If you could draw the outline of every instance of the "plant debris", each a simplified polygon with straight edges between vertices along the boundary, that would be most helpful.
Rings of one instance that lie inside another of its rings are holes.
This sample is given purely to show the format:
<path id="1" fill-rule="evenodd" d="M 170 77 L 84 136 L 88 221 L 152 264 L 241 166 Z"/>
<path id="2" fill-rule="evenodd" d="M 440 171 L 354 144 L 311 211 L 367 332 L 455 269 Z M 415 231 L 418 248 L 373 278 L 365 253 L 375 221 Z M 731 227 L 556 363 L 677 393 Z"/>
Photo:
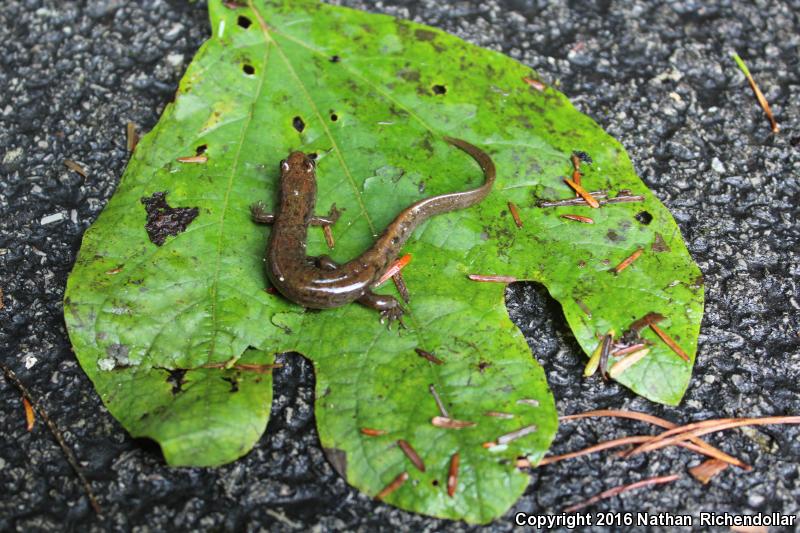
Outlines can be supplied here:
<path id="1" fill-rule="evenodd" d="M 408 478 L 408 474 L 405 470 L 397 476 L 385 487 L 374 497 L 378 500 L 382 500 L 402 486 Z"/>
<path id="2" fill-rule="evenodd" d="M 35 421 L 35 417 L 33 409 L 30 402 L 27 397 L 23 396 L 22 401 L 24 409 L 26 421 L 26 428 L 28 432 L 32 431 L 34 427 Z"/>
<path id="3" fill-rule="evenodd" d="M 565 513 L 571 513 L 583 508 L 594 504 L 601 500 L 610 498 L 628 491 L 652 485 L 668 483 L 681 478 L 681 474 L 674 474 L 665 476 L 655 477 L 616 487 L 602 492 L 586 500 L 570 506 L 561 511 Z"/>
<path id="4" fill-rule="evenodd" d="M 518 211 L 517 207 L 514 203 L 509 201 L 507 204 L 510 212 L 515 223 L 518 228 L 522 228 L 523 224 Z"/>
<path id="5" fill-rule="evenodd" d="M 452 498 L 455 494 L 457 488 L 458 478 L 458 474 L 460 458 L 460 454 L 457 452 L 452 455 L 449 468 L 447 483 L 447 491 L 448 495 Z"/>
<path id="6" fill-rule="evenodd" d="M 690 360 L 689 356 L 682 350 L 673 339 L 662 330 L 654 323 L 650 323 L 649 326 L 652 331 L 657 334 L 660 339 L 670 347 L 670 349 L 683 359 L 684 361 L 689 362 Z"/>
<path id="7" fill-rule="evenodd" d="M 615 197 L 608 197 L 607 191 L 596 191 L 588 193 L 601 205 L 644 201 L 644 196 L 630 194 L 630 190 L 624 189 L 619 191 Z M 589 205 L 584 198 L 571 198 L 563 200 L 542 200 L 537 203 L 538 207 L 543 208 L 573 206 L 584 206 Z"/>
<path id="8" fill-rule="evenodd" d="M 723 471 L 728 467 L 728 463 L 721 460 L 712 458 L 707 460 L 696 466 L 689 469 L 690 474 L 697 480 L 704 485 L 708 483 L 713 476 Z"/>
<path id="9" fill-rule="evenodd" d="M 411 254 L 406 254 L 395 261 L 386 271 L 379 279 L 376 285 L 378 286 L 382 284 L 399 272 L 410 262 L 412 258 Z"/>
<path id="10" fill-rule="evenodd" d="M 331 227 L 329 224 L 322 224 L 322 228 L 326 243 L 329 249 L 333 249 L 335 246 L 335 242 Z"/>
<path id="11" fill-rule="evenodd" d="M 770 123 L 771 129 L 773 133 L 779 133 L 779 127 L 774 117 L 768 102 L 753 78 L 747 66 L 738 54 L 734 52 L 732 56 L 738 66 L 745 76 L 752 90 Z"/>
<path id="12" fill-rule="evenodd" d="M 643 248 L 639 247 L 633 253 L 617 265 L 613 270 L 614 274 L 618 274 L 624 270 L 629 266 L 637 259 L 641 256 L 643 252 Z"/>
<path id="13" fill-rule="evenodd" d="M 575 221 L 587 224 L 594 224 L 594 219 L 584 216 L 572 214 L 561 214 L 560 217 L 566 219 Z"/>
<path id="14" fill-rule="evenodd" d="M 379 436 L 385 435 L 387 432 L 384 430 L 375 429 L 371 428 L 361 428 L 360 431 L 363 435 L 374 437 Z"/>
<path id="15" fill-rule="evenodd" d="M 432 418 L 431 422 L 434 426 L 442 428 L 451 429 L 463 429 L 463 428 L 475 426 L 477 424 L 474 422 L 464 421 L 442 416 L 437 416 Z"/>
<path id="16" fill-rule="evenodd" d="M 79 174 L 85 178 L 89 175 L 88 174 L 85 168 L 78 163 L 74 161 L 66 158 L 63 162 L 65 166 L 69 169 L 74 171 Z"/>
<path id="17" fill-rule="evenodd" d="M 444 361 L 436 357 L 433 353 L 423 350 L 419 348 L 415 348 L 415 352 L 421 357 L 437 365 L 443 365 Z"/>
<path id="18" fill-rule="evenodd" d="M 643 348 L 628 354 L 618 361 L 609 369 L 608 374 L 612 379 L 615 379 L 629 368 L 645 357 L 650 352 L 649 348 Z"/>
<path id="19" fill-rule="evenodd" d="M 564 182 L 572 188 L 586 203 L 588 205 L 593 208 L 599 208 L 601 205 L 597 199 L 593 197 L 591 193 L 585 189 L 578 183 L 570 179 L 565 178 Z"/>
<path id="20" fill-rule="evenodd" d="M 128 152 L 131 153 L 135 150 L 139 140 L 138 134 L 136 130 L 136 125 L 132 122 L 128 121 L 126 129 L 126 147 Z"/>
<path id="21" fill-rule="evenodd" d="M 429 391 L 433 397 L 440 412 L 441 416 L 449 418 L 449 415 L 446 409 L 433 384 L 429 384 Z"/>
<path id="22" fill-rule="evenodd" d="M 496 445 L 502 445 L 506 444 L 530 434 L 536 432 L 538 428 L 536 425 L 530 425 L 521 428 L 515 431 L 505 434 L 496 439 Z"/>
<path id="23" fill-rule="evenodd" d="M 417 469 L 422 472 L 425 472 L 425 466 L 423 461 L 421 458 L 411 445 L 411 444 L 401 438 L 396 442 L 403 452 Z"/>
<path id="24" fill-rule="evenodd" d="M 516 278 L 511 276 L 495 275 L 487 275 L 469 274 L 468 277 L 470 280 L 480 282 L 489 282 L 510 283 L 518 281 Z"/>
<path id="25" fill-rule="evenodd" d="M 48 427 L 51 433 L 61 448 L 68 462 L 79 479 L 82 485 L 91 506 L 98 516 L 102 515 L 102 510 L 73 452 L 67 445 L 62 434 L 56 425 L 49 417 L 42 407 L 36 402 L 27 388 L 12 370 L 1 362 L 0 365 L 7 380 L 16 386 L 25 399 L 29 402 L 31 409 L 35 411 Z M 32 427 L 28 421 L 28 426 Z"/>

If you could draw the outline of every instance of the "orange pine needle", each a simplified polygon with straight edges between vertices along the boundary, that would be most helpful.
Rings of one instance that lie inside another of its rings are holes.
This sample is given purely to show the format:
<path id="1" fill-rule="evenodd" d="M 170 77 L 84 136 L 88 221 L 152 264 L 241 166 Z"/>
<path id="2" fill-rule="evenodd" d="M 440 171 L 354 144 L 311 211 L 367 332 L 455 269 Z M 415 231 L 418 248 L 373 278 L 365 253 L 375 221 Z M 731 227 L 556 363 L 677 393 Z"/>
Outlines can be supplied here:
<path id="1" fill-rule="evenodd" d="M 569 214 L 563 214 L 559 217 L 566 219 L 584 223 L 589 224 L 595 224 L 592 218 L 587 217 L 579 215 Z"/>
<path id="2" fill-rule="evenodd" d="M 411 261 L 412 257 L 410 254 L 406 254 L 394 262 L 381 277 L 378 282 L 378 285 L 382 284 L 401 270 Z"/>
<path id="3" fill-rule="evenodd" d="M 363 435 L 374 437 L 381 436 L 386 434 L 386 431 L 384 430 L 375 429 L 371 428 L 361 428 L 360 431 Z"/>
<path id="4" fill-rule="evenodd" d="M 22 399 L 24 408 L 26 420 L 26 428 L 28 432 L 32 431 L 35 423 L 35 417 L 33 409 L 31 404 L 24 395 Z"/>
<path id="5" fill-rule="evenodd" d="M 675 341 L 655 324 L 651 323 L 649 326 L 653 332 L 679 356 L 685 361 L 689 362 L 690 360 L 689 356 L 680 348 Z"/>
<path id="6" fill-rule="evenodd" d="M 523 224 L 521 219 L 516 205 L 512 202 L 508 202 L 507 204 L 512 216 L 515 223 L 518 228 L 522 228 Z"/>
<path id="7" fill-rule="evenodd" d="M 530 86 L 540 92 L 545 91 L 546 85 L 540 81 L 527 77 L 523 77 L 522 80 Z"/>
<path id="8" fill-rule="evenodd" d="M 614 274 L 618 274 L 624 270 L 629 266 L 642 255 L 643 249 L 640 247 L 629 256 L 617 265 L 613 270 Z"/>
<path id="9" fill-rule="evenodd" d="M 375 497 L 378 500 L 382 500 L 388 496 L 402 486 L 408 478 L 408 473 L 404 471 L 393 479 L 390 483 L 379 492 Z"/>
<path id="10" fill-rule="evenodd" d="M 599 208 L 600 204 L 597 199 L 592 196 L 590 192 L 583 188 L 581 185 L 570 179 L 564 178 L 564 182 L 572 188 L 577 194 L 581 196 L 586 203 L 593 208 Z"/>
<path id="11" fill-rule="evenodd" d="M 658 449 L 681 442 L 687 439 L 738 427 L 754 425 L 785 424 L 800 424 L 800 416 L 776 416 L 772 417 L 727 419 L 716 419 L 693 423 L 671 429 L 651 438 L 650 441 L 634 449 L 627 455 L 631 456 Z"/>

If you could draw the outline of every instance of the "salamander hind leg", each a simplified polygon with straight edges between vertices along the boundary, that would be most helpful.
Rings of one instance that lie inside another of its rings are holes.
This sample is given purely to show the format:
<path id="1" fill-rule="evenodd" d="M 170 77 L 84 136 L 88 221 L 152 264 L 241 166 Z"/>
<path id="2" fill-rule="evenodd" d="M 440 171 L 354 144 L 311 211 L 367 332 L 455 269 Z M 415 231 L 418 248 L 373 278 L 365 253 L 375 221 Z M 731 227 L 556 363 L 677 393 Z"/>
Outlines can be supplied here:
<path id="1" fill-rule="evenodd" d="M 356 301 L 361 304 L 379 312 L 381 317 L 380 321 L 383 323 L 388 319 L 389 325 L 396 320 L 404 327 L 402 317 L 404 312 L 398 301 L 394 297 L 387 295 L 382 295 L 376 294 L 368 290 L 362 297 Z"/>
<path id="2" fill-rule="evenodd" d="M 251 217 L 254 222 L 261 224 L 272 224 L 275 218 L 274 214 L 267 212 L 264 203 L 259 201 L 255 203 L 250 206 Z"/>
<path id="3" fill-rule="evenodd" d="M 314 257 L 313 260 L 314 265 L 318 268 L 331 271 L 336 270 L 339 266 L 330 256 L 326 255 L 319 255 L 321 256 Z"/>

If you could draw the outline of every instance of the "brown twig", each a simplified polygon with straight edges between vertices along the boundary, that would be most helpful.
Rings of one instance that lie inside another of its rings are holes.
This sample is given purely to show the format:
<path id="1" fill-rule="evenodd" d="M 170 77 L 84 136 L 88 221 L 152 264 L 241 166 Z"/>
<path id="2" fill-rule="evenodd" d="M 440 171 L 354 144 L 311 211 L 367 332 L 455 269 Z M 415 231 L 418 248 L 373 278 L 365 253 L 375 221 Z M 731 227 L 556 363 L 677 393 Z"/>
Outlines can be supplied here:
<path id="1" fill-rule="evenodd" d="M 681 478 L 681 474 L 674 474 L 666 476 L 654 477 L 625 485 L 619 486 L 602 492 L 586 500 L 565 508 L 562 512 L 566 513 L 570 513 L 591 505 L 599 501 L 613 497 L 628 491 L 652 485 L 668 483 Z"/>
<path id="2" fill-rule="evenodd" d="M 0 365 L 7 379 L 16 386 L 21 393 L 29 402 L 38 415 L 46 424 L 61 448 L 68 462 L 79 479 L 89 500 L 90 505 L 98 516 L 102 515 L 102 510 L 73 452 L 67 445 L 59 429 L 49 417 L 46 412 L 32 396 L 30 392 L 27 388 L 10 368 L 0 362 Z"/>
<path id="3" fill-rule="evenodd" d="M 637 202 L 644 201 L 644 196 L 638 195 L 631 195 L 629 191 L 620 191 L 616 197 L 608 198 L 606 191 L 599 191 L 589 193 L 598 201 L 600 205 L 619 203 Z M 590 205 L 582 198 L 571 198 L 571 199 L 548 201 L 549 200 L 540 201 L 536 204 L 541 208 L 557 207 L 576 206 L 583 206 Z"/>
<path id="4" fill-rule="evenodd" d="M 177 158 L 177 161 L 183 163 L 206 163 L 209 157 L 204 154 L 200 154 L 198 155 Z"/>

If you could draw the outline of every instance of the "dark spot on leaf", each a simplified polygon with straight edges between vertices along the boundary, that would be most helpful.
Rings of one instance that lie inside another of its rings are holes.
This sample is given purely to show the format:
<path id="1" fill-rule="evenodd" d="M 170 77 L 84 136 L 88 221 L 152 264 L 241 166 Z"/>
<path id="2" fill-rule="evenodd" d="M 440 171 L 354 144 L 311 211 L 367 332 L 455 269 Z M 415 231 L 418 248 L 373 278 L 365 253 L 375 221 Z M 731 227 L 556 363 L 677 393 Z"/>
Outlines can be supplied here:
<path id="1" fill-rule="evenodd" d="M 329 58 L 330 62 L 335 63 L 339 63 L 341 60 L 340 56 L 336 55 L 334 55 Z"/>
<path id="2" fill-rule="evenodd" d="M 420 73 L 418 70 L 414 70 L 405 68 L 399 71 L 398 71 L 397 75 L 401 78 L 406 81 L 413 82 L 418 82 L 420 79 Z"/>
<path id="3" fill-rule="evenodd" d="M 441 95 L 445 94 L 447 92 L 447 88 L 444 85 L 438 84 L 432 87 L 434 94 Z"/>
<path id="4" fill-rule="evenodd" d="M 110 345 L 106 349 L 106 353 L 114 362 L 115 368 L 128 366 L 130 362 L 128 358 L 129 351 L 129 347 L 122 344 L 115 343 Z"/>
<path id="5" fill-rule="evenodd" d="M 433 481 L 432 479 L 432 484 L 434 487 L 438 487 L 439 483 L 440 482 L 436 479 L 434 479 Z"/>
<path id="6" fill-rule="evenodd" d="M 490 362 L 481 360 L 478 365 L 478 369 L 482 375 L 488 367 L 492 366 Z"/>
<path id="7" fill-rule="evenodd" d="M 184 378 L 187 370 L 183 369 L 177 369 L 173 370 L 168 370 L 169 374 L 167 378 L 168 383 L 172 384 L 172 394 L 176 395 L 182 391 L 182 387 L 185 382 Z"/>
<path id="8" fill-rule="evenodd" d="M 196 147 L 196 155 L 201 155 L 205 153 L 207 149 L 207 144 L 203 144 Z"/>
<path id="9" fill-rule="evenodd" d="M 243 28 L 246 29 L 252 24 L 252 22 L 248 17 L 241 15 L 240 15 L 237 20 L 238 27 L 239 26 Z"/>
<path id="10" fill-rule="evenodd" d="M 667 245 L 663 238 L 663 237 L 660 233 L 656 233 L 654 241 L 652 245 L 652 250 L 656 252 L 670 252 L 671 248 Z"/>
<path id="11" fill-rule="evenodd" d="M 704 282 L 704 275 L 700 274 L 692 280 L 692 287 L 698 288 L 702 286 Z"/>
<path id="12" fill-rule="evenodd" d="M 614 242 L 618 242 L 623 240 L 623 237 L 619 235 L 616 231 L 612 230 L 609 230 L 606 235 L 606 236 L 610 241 Z"/>
<path id="13" fill-rule="evenodd" d="M 430 41 L 434 40 L 437 36 L 435 32 L 429 30 L 421 29 L 417 29 L 415 32 L 415 36 L 418 40 L 423 41 Z"/>
<path id="14" fill-rule="evenodd" d="M 199 212 L 197 207 L 188 208 L 184 207 L 171 208 L 165 200 L 167 192 L 155 192 L 150 198 L 144 197 L 140 201 L 144 204 L 147 215 L 145 228 L 151 241 L 158 246 L 163 245 L 167 237 L 177 235 L 185 231 L 189 224 L 198 216 Z"/>
<path id="15" fill-rule="evenodd" d="M 347 469 L 347 461 L 346 452 L 340 449 L 334 448 L 322 448 L 328 460 L 336 471 L 344 478 L 347 479 L 346 475 Z"/>
<path id="16" fill-rule="evenodd" d="M 242 68 L 243 72 L 248 75 L 252 75 L 255 73 L 255 69 L 252 65 L 248 64 L 244 64 Z"/>
<path id="17" fill-rule="evenodd" d="M 653 216 L 647 211 L 642 211 L 637 213 L 634 218 L 642 224 L 644 225 L 648 225 L 653 221 Z"/>
<path id="18" fill-rule="evenodd" d="M 575 150 L 577 151 L 573 151 L 573 154 L 578 157 L 581 161 L 587 164 L 592 164 L 593 162 L 592 158 L 585 152 Z"/>
<path id="19" fill-rule="evenodd" d="M 330 118 L 330 120 L 335 122 L 336 121 L 338 120 L 338 115 L 335 113 L 331 113 Z"/>
<path id="20" fill-rule="evenodd" d="M 305 128 L 305 124 L 301 117 L 297 116 L 295 116 L 292 123 L 295 130 L 299 132 L 303 132 Z"/>
<path id="21" fill-rule="evenodd" d="M 230 392 L 233 393 L 238 392 L 239 389 L 238 382 L 235 378 L 231 377 L 223 377 L 222 379 L 227 382 L 230 383 Z"/>

